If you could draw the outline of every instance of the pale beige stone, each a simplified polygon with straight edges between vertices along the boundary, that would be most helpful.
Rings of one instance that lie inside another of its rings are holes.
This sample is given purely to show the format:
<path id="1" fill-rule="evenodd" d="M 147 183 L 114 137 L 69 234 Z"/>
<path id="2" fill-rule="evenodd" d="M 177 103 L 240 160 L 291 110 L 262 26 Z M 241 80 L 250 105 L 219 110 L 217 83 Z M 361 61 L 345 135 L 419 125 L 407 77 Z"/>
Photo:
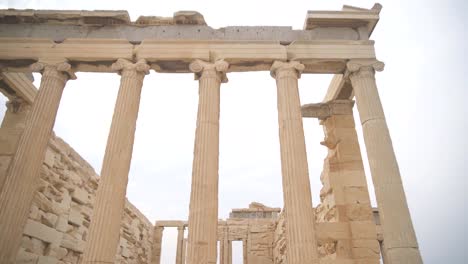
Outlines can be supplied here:
<path id="1" fill-rule="evenodd" d="M 358 108 L 363 129 L 364 139 L 369 160 L 369 164 L 375 188 L 376 198 L 379 208 L 380 217 L 385 244 L 384 253 L 390 263 L 397 263 L 403 259 L 408 263 L 422 263 L 422 259 L 419 253 L 417 240 L 411 219 L 403 188 L 399 170 L 378 92 L 375 80 L 375 71 L 383 71 L 384 63 L 373 60 L 355 61 L 350 61 L 347 65 L 350 75 L 350 79 L 354 89 Z"/>
<path id="2" fill-rule="evenodd" d="M 86 250 L 83 258 L 85 263 L 104 262 L 114 262 L 119 238 L 118 234 L 125 204 L 125 197 L 132 152 L 141 92 L 144 76 L 149 73 L 149 67 L 144 60 L 133 63 L 127 60 L 119 59 L 112 67 L 121 74 L 121 83 L 115 109 L 103 163 L 99 187 L 96 196 L 95 206 L 91 222 Z"/>
<path id="3" fill-rule="evenodd" d="M 208 27 L 202 15 L 194 11 L 177 11 L 172 18 L 144 17 L 135 22 L 130 21 L 127 11 L 0 10 L 0 17 L 9 19 L 9 23 L 0 22 L 6 29 L 1 31 L 0 56 L 3 62 L 0 78 L 7 87 L 0 87 L 0 91 L 10 100 L 0 133 L 0 235 L 7 238 L 0 245 L 0 263 L 13 263 L 15 255 L 18 263 L 75 263 L 83 261 L 82 253 L 85 239 L 91 242 L 83 262 L 159 263 L 163 226 L 179 227 L 176 263 L 184 263 L 184 231 L 187 221 L 160 221 L 155 229 L 140 212 L 124 199 L 131 154 L 142 76 L 150 67 L 160 72 L 193 72 L 200 81 L 200 101 L 195 144 L 193 181 L 189 216 L 188 263 L 216 263 L 216 241 L 221 241 L 221 261 L 226 264 L 232 261 L 232 241 L 243 241 L 245 263 L 378 263 L 379 255 L 378 240 L 382 242 L 384 260 L 389 262 L 422 263 L 390 139 L 375 85 L 374 73 L 381 65 L 375 62 L 374 42 L 368 39 L 378 20 L 381 6 L 377 4 L 371 9 L 344 6 L 342 12 L 314 11 L 308 13 L 304 31 L 285 28 L 229 27 L 217 30 Z M 229 66 L 229 71 L 268 71 L 272 65 L 271 71 L 277 81 L 283 184 L 286 210 L 279 216 L 280 208 L 269 208 L 258 203 L 242 209 L 234 209 L 230 219 L 218 223 L 217 214 L 218 190 L 219 87 Z M 122 78 L 121 91 L 126 88 L 127 101 L 118 100 L 107 148 L 100 183 L 94 170 L 64 142 L 50 135 L 61 93 L 67 79 L 74 76 L 70 64 L 61 63 L 71 59 L 75 71 L 116 72 L 130 72 L 139 78 Z M 335 73 L 324 102 L 302 115 L 321 118 L 326 136 L 322 144 L 328 148 L 321 179 L 323 186 L 320 194 L 321 202 L 315 210 L 311 203 L 297 83 L 300 73 Z M 378 201 L 382 232 L 377 236 L 350 104 L 346 101 L 355 95 L 357 100 Z M 14 71 L 30 71 L 21 65 L 24 61 L 39 61 L 32 69 L 44 71 L 41 87 L 38 93 L 26 74 L 6 72 L 14 67 Z M 67 28 L 78 39 L 60 37 Z M 116 153 L 125 148 L 123 160 L 114 159 Z M 149 62 L 140 67 L 130 62 L 136 59 Z M 26 221 L 23 238 L 20 231 Z M 34 256 L 28 254 L 24 249 L 34 252 Z M 27 112 L 32 115 L 26 123 Z M 150 40 L 156 34 L 159 40 Z M 117 135 L 122 131 L 128 136 Z M 54 22 L 54 31 L 49 28 Z"/>
<path id="4" fill-rule="evenodd" d="M 74 78 L 74 74 L 70 71 L 71 65 L 64 62 L 45 63 L 41 62 L 35 65 L 35 69 L 43 71 L 43 76 L 41 80 L 41 86 L 36 97 L 17 148 L 16 153 L 10 165 L 10 168 L 5 178 L 5 182 L 0 191 L 0 221 L 2 224 L 0 227 L 0 235 L 3 239 L 0 242 L 0 262 L 5 263 L 13 263 L 20 244 L 22 229 L 26 223 L 29 210 L 36 186 L 30 183 L 36 183 L 39 176 L 39 171 L 43 161 L 48 141 L 50 137 L 63 90 L 65 84 L 69 78 Z"/>
<path id="5" fill-rule="evenodd" d="M 47 226 L 41 223 L 35 221 L 29 220 L 27 220 L 24 230 L 24 234 L 28 235 L 29 236 L 34 237 L 46 242 L 53 244 L 59 244 L 62 238 L 63 234 L 59 232 L 54 229 Z"/>
<path id="6" fill-rule="evenodd" d="M 277 87 L 279 131 L 280 135 L 280 144 L 282 168 L 283 190 L 284 198 L 286 223 L 286 232 L 288 252 L 288 264 L 315 263 L 318 261 L 317 245 L 315 235 L 315 219 L 311 199 L 311 192 L 309 178 L 302 119 L 298 89 L 298 79 L 305 66 L 295 61 L 287 63 L 277 61 L 272 65 L 271 74 L 276 79 Z"/>
<path id="7" fill-rule="evenodd" d="M 217 260 L 217 238 L 218 206 L 218 170 L 219 148 L 219 134 L 220 88 L 221 83 L 227 81 L 226 72 L 229 66 L 225 61 L 218 61 L 211 63 L 198 60 L 190 63 L 190 68 L 195 74 L 195 78 L 199 80 L 199 103 L 197 121 L 197 126 L 195 134 L 195 145 L 192 178 L 192 187 L 190 199 L 187 253 L 187 264 L 193 264 L 204 263 L 211 264 L 215 264 Z"/>

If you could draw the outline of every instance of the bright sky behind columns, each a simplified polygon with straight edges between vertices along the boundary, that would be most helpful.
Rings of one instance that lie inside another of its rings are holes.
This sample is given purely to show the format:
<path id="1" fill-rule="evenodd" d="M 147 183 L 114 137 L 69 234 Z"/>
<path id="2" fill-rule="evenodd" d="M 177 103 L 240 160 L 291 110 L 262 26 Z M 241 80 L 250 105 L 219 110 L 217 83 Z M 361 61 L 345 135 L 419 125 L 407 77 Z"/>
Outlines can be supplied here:
<path id="1" fill-rule="evenodd" d="M 466 49 L 468 43 L 466 34 L 468 6 L 464 1 L 428 1 L 382 0 L 381 18 L 373 34 L 378 58 L 386 63 L 385 71 L 377 74 L 378 86 L 401 172 L 414 224 L 425 263 L 464 263 L 468 257 L 468 232 L 467 166 L 468 141 L 466 136 L 468 108 L 465 102 L 468 96 L 466 76 L 468 72 Z M 141 102 L 127 196 L 152 222 L 158 219 L 187 219 L 190 191 L 191 171 L 198 96 L 198 85 L 191 74 L 163 74 L 153 72 L 145 78 Z M 221 87 L 219 216 L 226 219 L 231 208 L 245 207 L 253 200 L 272 206 L 283 206 L 282 194 L 275 83 L 268 72 L 228 73 L 229 82 Z M 291 26 L 295 29 L 302 29 L 307 10 L 340 10 L 343 4 L 369 8 L 373 6 L 373 1 L 294 0 L 282 1 L 120 1 L 65 1 L 0 1 L 0 8 L 112 10 L 128 10 L 133 21 L 140 15 L 171 16 L 177 10 L 195 10 L 202 13 L 209 26 L 216 28 L 228 26 Z M 78 79 L 68 83 L 62 99 L 54 130 L 87 160 L 99 174 L 119 83 L 118 74 L 77 73 Z M 314 205 L 318 204 L 321 185 L 319 180 L 326 149 L 318 143 L 323 139 L 323 133 L 316 120 L 304 119 L 304 124 Z M 301 103 L 321 102 L 332 75 L 314 75 L 304 74 L 299 82 Z M 176 231 L 167 230 L 163 244 L 163 264 L 174 262 Z M 241 263 L 241 251 L 236 247 L 234 263 Z M 40 75 L 35 74 L 35 85 L 39 86 Z M 361 134 L 358 116 L 356 114 L 357 132 Z M 3 115 L 5 97 L 0 99 Z M 366 161 L 364 146 L 361 136 L 361 148 Z"/>

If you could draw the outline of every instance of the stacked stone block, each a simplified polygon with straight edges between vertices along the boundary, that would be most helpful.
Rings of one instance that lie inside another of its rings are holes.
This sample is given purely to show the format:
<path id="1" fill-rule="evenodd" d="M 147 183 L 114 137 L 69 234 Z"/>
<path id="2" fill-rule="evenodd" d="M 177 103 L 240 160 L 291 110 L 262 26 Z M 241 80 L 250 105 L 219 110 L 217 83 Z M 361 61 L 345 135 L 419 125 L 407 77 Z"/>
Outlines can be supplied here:
<path id="1" fill-rule="evenodd" d="M 99 179 L 91 166 L 60 138 L 52 137 L 49 143 L 41 170 L 40 185 L 35 195 L 24 231 L 21 246 L 16 259 L 16 263 L 44 263 L 71 264 L 80 263 L 87 238 L 92 212 L 95 193 L 98 186 Z M 149 263 L 151 251 L 152 231 L 152 225 L 134 206 L 127 201 L 120 231 L 120 240 L 116 263 Z"/>
<path id="2" fill-rule="evenodd" d="M 323 241 L 319 246 L 319 253 L 322 259 L 351 259 L 367 263 L 379 263 L 380 255 L 379 244 L 377 239 L 376 228 L 373 217 L 365 175 L 352 111 L 347 114 L 332 115 L 321 122 L 325 133 L 325 140 L 321 143 L 328 148 L 328 154 L 324 162 L 324 167 L 321 177 L 323 185 L 320 195 L 321 203 L 316 210 L 317 222 L 344 222 L 349 224 L 350 239 L 334 241 Z"/>

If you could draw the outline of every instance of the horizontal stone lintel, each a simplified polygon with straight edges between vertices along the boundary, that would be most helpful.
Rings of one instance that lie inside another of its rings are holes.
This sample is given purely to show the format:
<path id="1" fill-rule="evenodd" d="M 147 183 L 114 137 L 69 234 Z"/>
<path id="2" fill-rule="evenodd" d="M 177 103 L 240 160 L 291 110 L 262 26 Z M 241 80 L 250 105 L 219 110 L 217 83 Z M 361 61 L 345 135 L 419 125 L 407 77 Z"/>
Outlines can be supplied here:
<path id="1" fill-rule="evenodd" d="M 335 115 L 353 115 L 352 109 L 354 105 L 354 101 L 350 100 L 335 100 L 326 103 L 306 104 L 301 107 L 302 116 L 304 117 L 317 118 L 321 120 L 327 119 L 329 117 Z"/>
<path id="2" fill-rule="evenodd" d="M 0 38 L 0 64 L 9 69 L 5 71 L 29 71 L 28 65 L 39 60 L 50 59 L 65 59 L 69 61 L 76 71 L 89 72 L 112 72 L 111 64 L 120 58 L 132 60 L 145 59 L 150 63 L 153 69 L 159 72 L 189 73 L 189 63 L 196 59 L 211 61 L 223 59 L 230 64 L 228 72 L 257 71 L 269 71 L 272 63 L 276 60 L 295 60 L 305 64 L 305 73 L 344 73 L 347 61 L 351 59 L 375 59 L 374 42 L 367 40 L 363 41 L 323 40 L 299 41 L 284 45 L 277 41 L 259 41 L 181 40 L 146 40 L 137 44 L 133 44 L 123 39 L 68 39 L 60 43 L 56 43 L 49 39 L 21 38 Z"/>
<path id="3" fill-rule="evenodd" d="M 188 226 L 188 222 L 187 221 L 173 220 L 159 220 L 155 222 L 155 227 L 184 227 Z"/>

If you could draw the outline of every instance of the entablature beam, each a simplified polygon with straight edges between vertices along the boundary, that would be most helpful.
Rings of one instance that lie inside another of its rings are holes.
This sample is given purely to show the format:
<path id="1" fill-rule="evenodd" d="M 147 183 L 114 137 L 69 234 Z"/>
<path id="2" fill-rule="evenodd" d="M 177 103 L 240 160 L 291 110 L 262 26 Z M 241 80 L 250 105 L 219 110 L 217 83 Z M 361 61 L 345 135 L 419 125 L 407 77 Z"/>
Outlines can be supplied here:
<path id="1" fill-rule="evenodd" d="M 28 65 L 41 59 L 65 59 L 72 65 L 75 71 L 92 72 L 113 72 L 110 65 L 118 59 L 124 59 L 133 60 L 144 59 L 150 63 L 153 69 L 159 72 L 174 72 L 189 73 L 189 63 L 197 59 L 208 61 L 223 59 L 230 64 L 229 72 L 256 71 L 268 71 L 274 61 L 299 61 L 305 65 L 304 73 L 343 73 L 346 67 L 346 62 L 351 59 L 375 59 L 374 42 L 369 40 L 361 41 L 338 41 L 334 40 L 324 41 L 299 41 L 284 45 L 277 41 L 224 41 L 214 40 L 210 41 L 186 40 L 146 40 L 137 44 L 132 44 L 125 40 L 119 39 L 69 39 L 57 44 L 49 39 L 0 38 L 0 63 L 17 71 L 29 71 Z"/>

